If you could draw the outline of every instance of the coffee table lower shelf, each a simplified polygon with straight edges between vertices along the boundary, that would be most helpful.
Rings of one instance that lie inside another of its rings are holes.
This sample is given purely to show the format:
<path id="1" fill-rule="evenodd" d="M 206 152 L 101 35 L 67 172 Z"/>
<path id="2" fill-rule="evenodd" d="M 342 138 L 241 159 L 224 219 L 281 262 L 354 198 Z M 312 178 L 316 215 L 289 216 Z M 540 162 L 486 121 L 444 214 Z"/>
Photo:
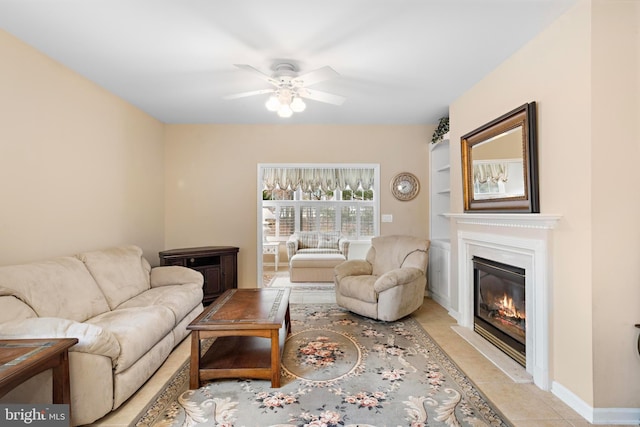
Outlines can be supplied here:
<path id="1" fill-rule="evenodd" d="M 277 359 L 272 357 L 272 342 L 271 337 L 243 336 L 225 336 L 216 338 L 212 345 L 200 359 L 199 383 L 210 380 L 229 378 L 244 378 L 272 380 L 272 387 L 279 387 L 279 377 L 280 364 L 274 365 L 273 360 L 281 360 L 287 333 L 283 327 L 278 335 Z"/>

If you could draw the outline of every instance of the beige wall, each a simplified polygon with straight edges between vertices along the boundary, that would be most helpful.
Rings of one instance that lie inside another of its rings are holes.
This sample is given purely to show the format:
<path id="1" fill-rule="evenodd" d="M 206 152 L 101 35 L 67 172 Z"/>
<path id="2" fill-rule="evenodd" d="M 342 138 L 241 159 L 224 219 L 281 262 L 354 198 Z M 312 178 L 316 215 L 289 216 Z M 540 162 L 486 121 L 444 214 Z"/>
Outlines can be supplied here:
<path id="1" fill-rule="evenodd" d="M 379 163 L 381 179 L 381 213 L 393 215 L 393 223 L 381 223 L 381 234 L 404 233 L 428 237 L 428 142 L 435 126 L 333 126 L 299 125 L 282 126 L 272 125 L 168 125 L 166 132 L 166 248 L 208 245 L 231 245 L 240 247 L 239 260 L 239 287 L 256 287 L 257 272 L 257 164 L 265 163 Z M 416 199 L 409 202 L 399 202 L 390 195 L 389 183 L 393 176 L 402 171 L 413 172 L 421 180 L 421 190 Z"/>
<path id="2" fill-rule="evenodd" d="M 640 222 L 637 217 L 640 210 L 637 170 L 640 157 L 640 87 L 638 79 L 640 72 L 640 1 L 598 0 L 593 2 L 592 19 L 592 101 L 591 105 L 592 127 L 592 182 L 593 192 L 591 209 L 593 214 L 593 331 L 594 399 L 598 407 L 622 406 L 640 408 L 640 359 L 634 345 L 638 332 L 633 323 L 640 323 Z M 622 399 L 621 393 L 626 393 L 626 399 Z"/>
<path id="3" fill-rule="evenodd" d="M 23 262 L 127 243 L 139 244 L 157 263 L 157 251 L 162 249 L 164 234 L 163 125 L 120 99 L 38 52 L 0 29 L 0 123 L 0 265 Z"/>
<path id="4" fill-rule="evenodd" d="M 637 334 L 632 325 L 640 319 L 640 291 L 639 234 L 637 184 L 631 173 L 638 158 L 638 72 L 638 2 L 596 0 L 582 1 L 451 105 L 450 110 L 452 141 L 459 140 L 460 136 L 526 102 L 538 102 L 538 141 L 541 213 L 564 215 L 554 233 L 552 308 L 552 380 L 594 408 L 640 408 L 640 364 L 634 347 Z M 461 175 L 459 162 L 452 161 L 452 212 L 462 212 Z M 452 144 L 451 154 L 455 159 L 460 157 L 460 144 Z M 453 270 L 453 283 L 457 283 L 457 271 Z"/>

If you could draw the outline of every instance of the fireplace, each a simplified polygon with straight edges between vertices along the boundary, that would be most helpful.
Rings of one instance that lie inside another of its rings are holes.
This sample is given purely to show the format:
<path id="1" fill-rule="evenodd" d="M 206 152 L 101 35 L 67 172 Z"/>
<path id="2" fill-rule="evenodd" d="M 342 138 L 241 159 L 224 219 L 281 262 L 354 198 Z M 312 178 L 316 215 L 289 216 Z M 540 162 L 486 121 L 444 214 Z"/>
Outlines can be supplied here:
<path id="1" fill-rule="evenodd" d="M 562 216 L 547 214 L 511 214 L 494 213 L 466 214 L 447 214 L 446 216 L 455 220 L 457 228 L 457 250 L 456 254 L 458 286 L 457 312 L 453 312 L 458 320 L 459 329 L 469 333 L 470 342 L 477 340 L 482 341 L 477 348 L 499 368 L 517 382 L 533 382 L 542 390 L 551 390 L 550 369 L 550 346 L 551 342 L 550 309 L 550 295 L 553 288 L 551 270 L 552 231 Z M 474 330 L 474 275 L 473 260 L 474 256 L 521 268 L 525 271 L 526 331 L 526 365 L 525 369 L 511 358 L 507 356 Z M 484 346 L 489 347 L 486 352 Z"/>
<path id="2" fill-rule="evenodd" d="M 474 287 L 474 330 L 524 367 L 526 367 L 526 334 L 525 269 L 480 257 L 474 255 L 472 259 L 473 263 Z"/>

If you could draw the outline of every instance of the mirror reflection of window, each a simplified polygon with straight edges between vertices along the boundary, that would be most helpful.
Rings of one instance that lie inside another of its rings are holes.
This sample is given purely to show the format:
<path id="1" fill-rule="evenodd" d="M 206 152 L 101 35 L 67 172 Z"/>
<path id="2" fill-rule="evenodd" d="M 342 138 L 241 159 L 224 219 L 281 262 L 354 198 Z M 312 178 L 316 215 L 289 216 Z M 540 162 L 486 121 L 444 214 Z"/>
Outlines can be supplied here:
<path id="1" fill-rule="evenodd" d="M 474 198 L 478 200 L 524 196 L 524 186 L 523 147 L 522 142 L 523 126 L 513 128 L 473 146 L 473 180 Z"/>
<path id="2" fill-rule="evenodd" d="M 524 171 L 522 159 L 505 159 L 498 162 L 492 160 L 486 161 L 473 161 L 473 178 L 474 198 L 478 200 L 497 198 L 513 197 L 524 196 Z"/>

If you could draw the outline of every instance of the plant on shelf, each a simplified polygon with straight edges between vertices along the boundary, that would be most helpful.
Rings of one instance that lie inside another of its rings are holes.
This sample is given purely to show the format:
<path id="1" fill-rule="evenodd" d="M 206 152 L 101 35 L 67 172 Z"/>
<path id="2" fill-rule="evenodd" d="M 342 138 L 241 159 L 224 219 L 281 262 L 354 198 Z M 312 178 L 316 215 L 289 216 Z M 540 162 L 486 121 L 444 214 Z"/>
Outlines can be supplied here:
<path id="1" fill-rule="evenodd" d="M 444 135 L 448 132 L 449 132 L 449 117 L 443 117 L 439 119 L 439 122 L 437 127 L 433 134 L 431 142 L 434 144 L 437 143 L 442 140 Z"/>

